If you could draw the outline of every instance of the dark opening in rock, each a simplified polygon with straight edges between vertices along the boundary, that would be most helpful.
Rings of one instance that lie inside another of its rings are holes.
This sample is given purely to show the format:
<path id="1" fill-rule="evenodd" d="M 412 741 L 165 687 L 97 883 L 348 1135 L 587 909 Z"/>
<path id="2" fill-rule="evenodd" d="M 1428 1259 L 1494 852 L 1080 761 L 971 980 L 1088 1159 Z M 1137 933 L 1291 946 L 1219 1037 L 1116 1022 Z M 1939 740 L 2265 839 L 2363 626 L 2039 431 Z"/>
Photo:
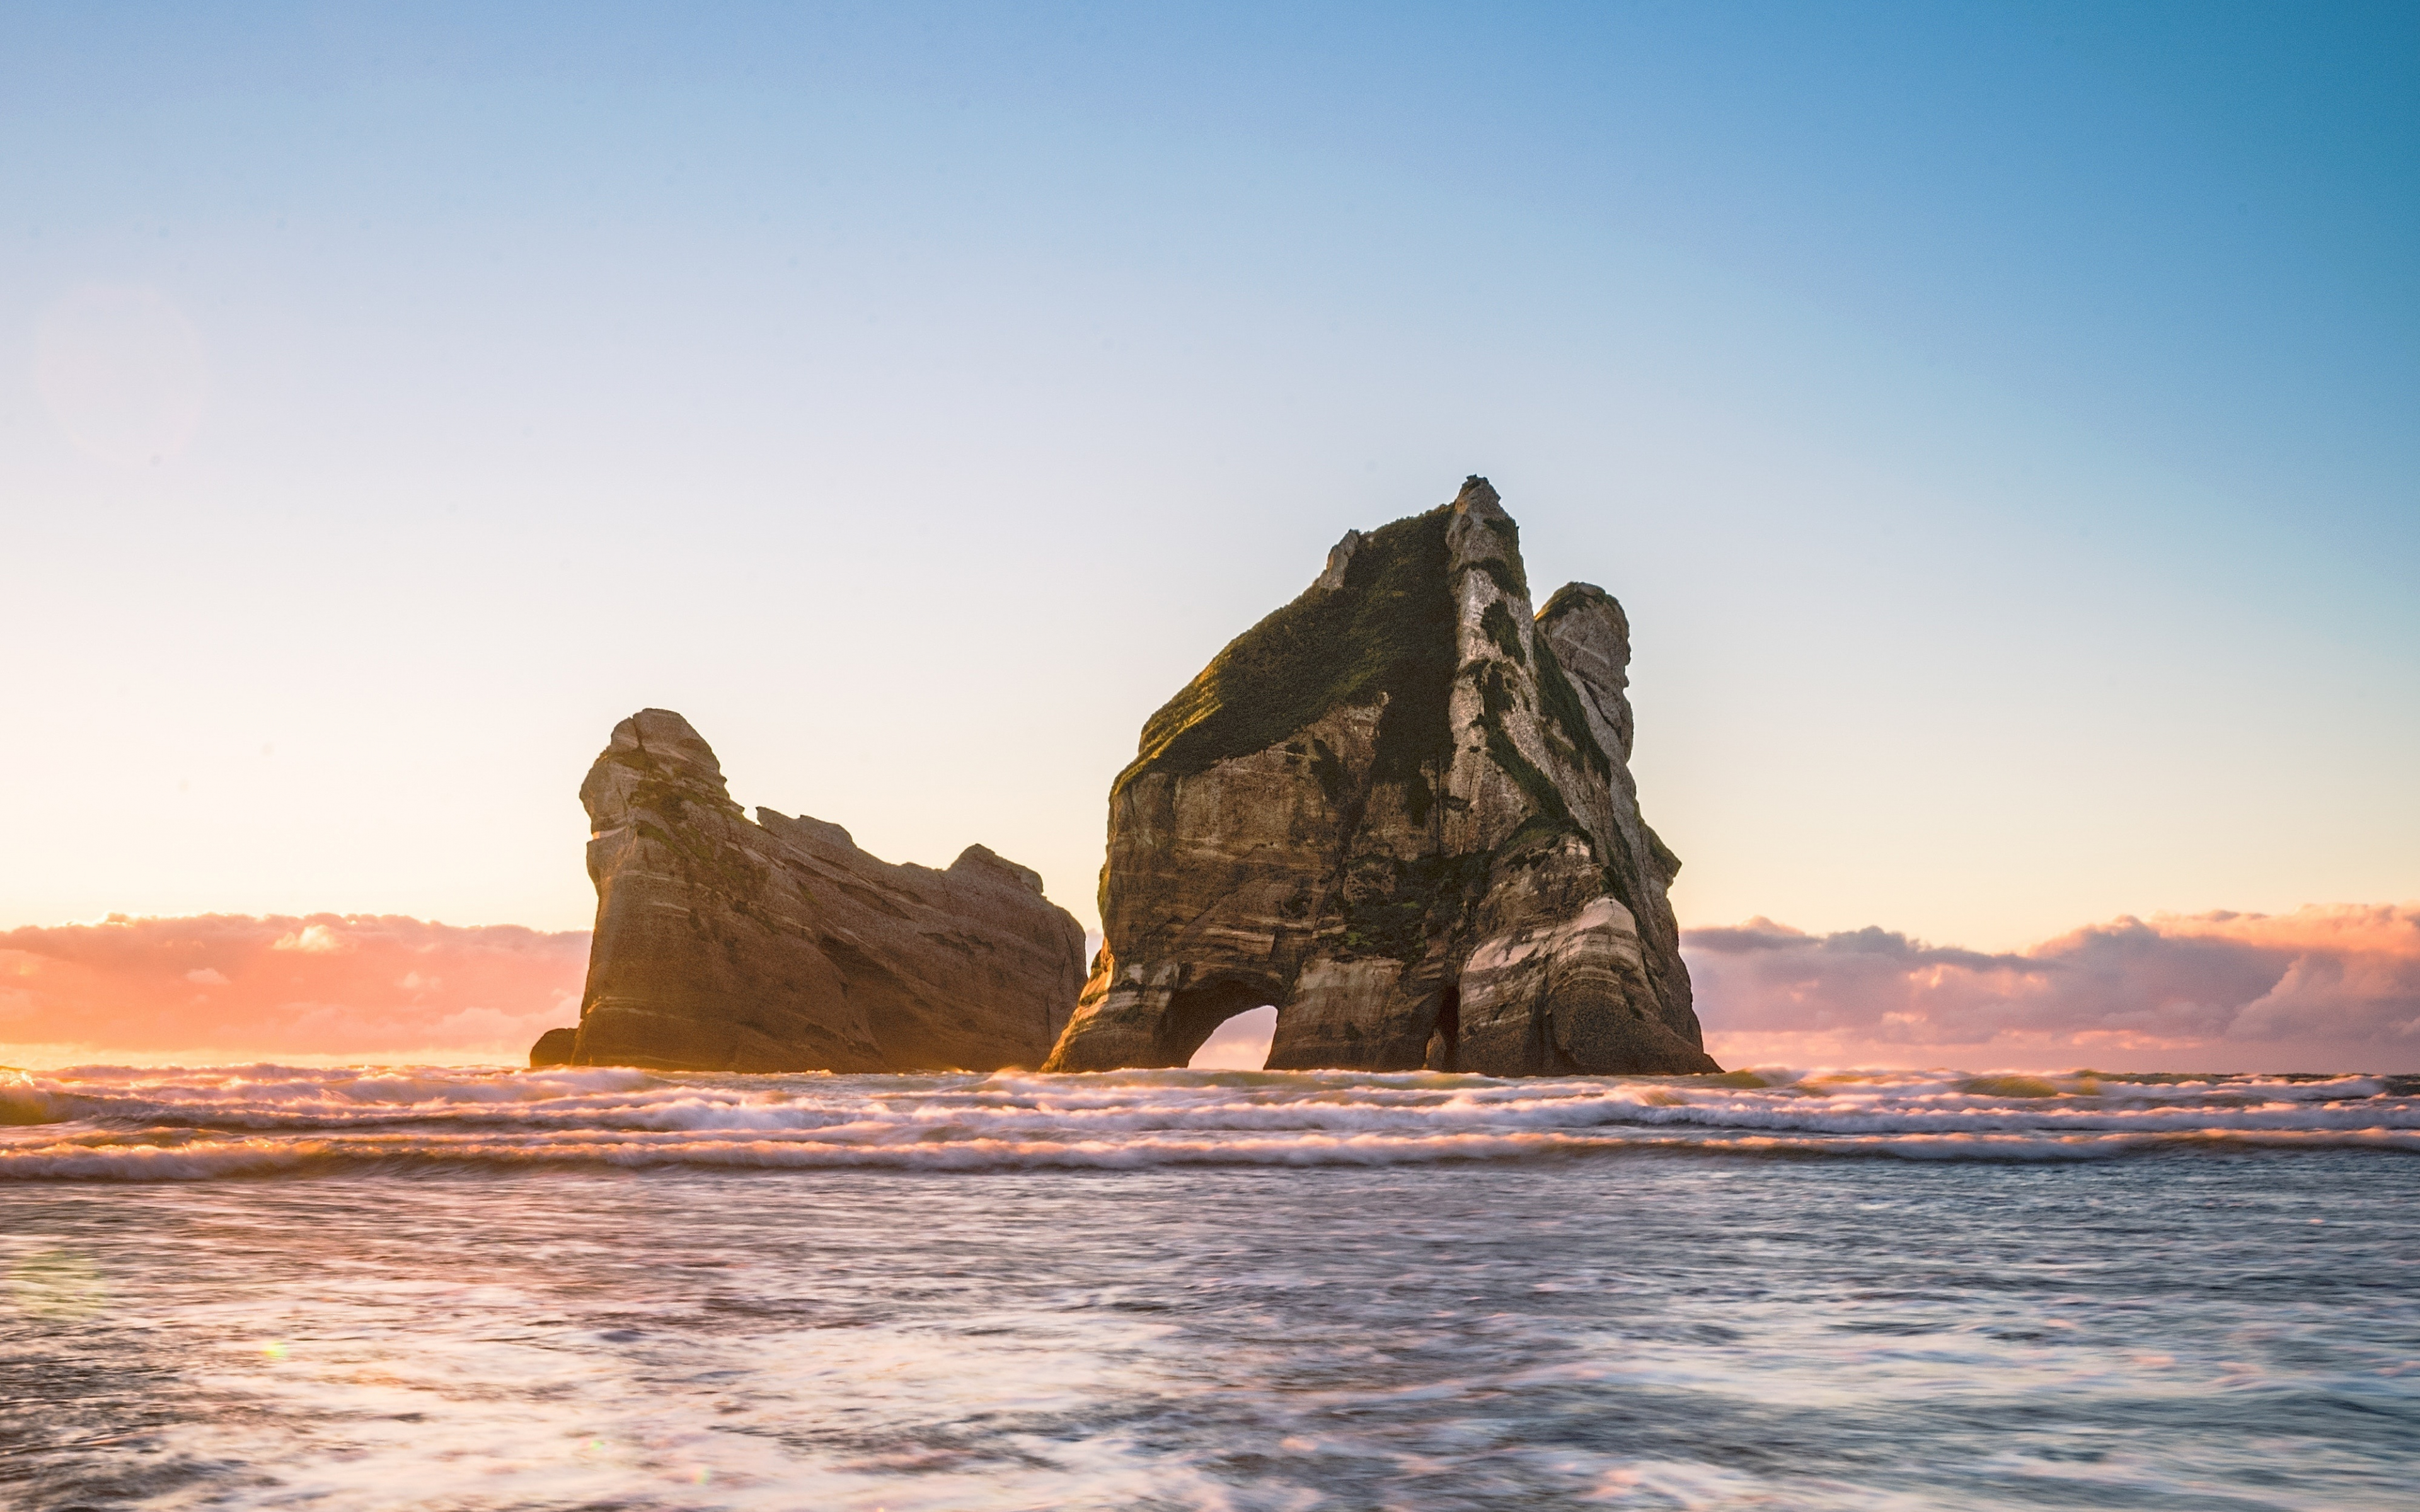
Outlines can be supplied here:
<path id="1" fill-rule="evenodd" d="M 1423 1059 L 1426 1069 L 1450 1072 L 1458 1069 L 1456 1059 L 1460 1029 L 1461 989 L 1458 984 L 1448 984 L 1442 991 L 1435 1022 Z"/>
<path id="2" fill-rule="evenodd" d="M 1242 1012 L 1275 1002 L 1280 995 L 1276 984 L 1267 981 L 1223 978 L 1177 991 L 1161 1024 L 1158 1065 L 1184 1068 L 1219 1025 Z"/>

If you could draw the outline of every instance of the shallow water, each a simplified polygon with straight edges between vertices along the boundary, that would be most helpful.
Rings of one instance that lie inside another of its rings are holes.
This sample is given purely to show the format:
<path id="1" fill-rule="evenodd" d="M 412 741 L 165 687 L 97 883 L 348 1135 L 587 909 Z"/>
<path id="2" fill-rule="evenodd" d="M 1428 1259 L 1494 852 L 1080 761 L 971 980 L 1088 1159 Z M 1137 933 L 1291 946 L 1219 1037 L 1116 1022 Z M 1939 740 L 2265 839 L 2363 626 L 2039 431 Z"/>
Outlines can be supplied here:
<path id="1" fill-rule="evenodd" d="M 1509 1083 L 1458 1077 L 1174 1072 L 1071 1078 L 668 1077 L 628 1072 L 57 1072 L 8 1085 L 0 1138 L 0 1505 L 64 1507 L 603 1508 L 2420 1507 L 2420 1098 L 2382 1079 L 1985 1082 L 1947 1074 Z"/>

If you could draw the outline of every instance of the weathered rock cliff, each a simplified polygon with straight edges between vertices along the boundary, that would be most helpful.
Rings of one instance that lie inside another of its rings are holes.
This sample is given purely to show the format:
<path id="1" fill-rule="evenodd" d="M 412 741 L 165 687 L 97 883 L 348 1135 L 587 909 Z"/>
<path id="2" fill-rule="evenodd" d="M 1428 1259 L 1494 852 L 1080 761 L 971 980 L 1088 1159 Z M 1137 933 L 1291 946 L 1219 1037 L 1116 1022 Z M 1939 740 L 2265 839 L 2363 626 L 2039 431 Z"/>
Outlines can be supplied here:
<path id="1" fill-rule="evenodd" d="M 1629 770 L 1628 628 L 1619 604 L 1586 583 L 1563 587 L 1533 617 L 1514 524 L 1485 480 L 1471 477 L 1452 503 L 1367 534 L 1348 532 L 1311 588 L 1236 640 L 1145 725 L 1138 757 L 1114 782 L 1100 899 L 1106 942 L 1047 1070 L 1181 1066 L 1225 1017 L 1264 1003 L 1280 1007 L 1271 1068 L 1453 1069 L 1499 1074 L 1709 1072 L 1667 892 L 1680 863 L 1641 819 Z"/>
<path id="2" fill-rule="evenodd" d="M 580 790 L 592 823 L 587 865 L 599 898 L 580 1026 L 568 1045 L 552 1030 L 533 1048 L 533 1063 L 612 1064 L 678 1070 L 889 1072 L 1039 1065 L 1066 1022 L 1082 978 L 1083 932 L 1071 916 L 1044 898 L 1038 875 L 976 844 L 944 871 L 886 863 L 859 849 L 840 825 L 759 808 L 752 824 L 729 796 L 715 754 L 680 715 L 650 708 L 620 722 Z"/>

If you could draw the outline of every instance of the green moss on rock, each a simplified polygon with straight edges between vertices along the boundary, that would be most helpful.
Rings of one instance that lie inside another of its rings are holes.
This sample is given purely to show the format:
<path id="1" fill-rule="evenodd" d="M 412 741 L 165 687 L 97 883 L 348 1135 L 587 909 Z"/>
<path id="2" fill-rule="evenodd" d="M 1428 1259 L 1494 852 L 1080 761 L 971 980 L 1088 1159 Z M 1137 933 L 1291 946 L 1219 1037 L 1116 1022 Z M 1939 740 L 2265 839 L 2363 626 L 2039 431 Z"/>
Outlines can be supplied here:
<path id="1" fill-rule="evenodd" d="M 1517 665 L 1528 666 L 1528 656 L 1512 616 L 1504 600 L 1498 599 L 1490 603 L 1481 617 L 1481 629 L 1507 657 Z"/>
<path id="2" fill-rule="evenodd" d="M 1560 587 L 1537 611 L 1536 620 L 1541 627 L 1549 625 L 1565 613 L 1590 603 L 1607 602 L 1612 596 L 1594 584 L 1575 581 Z"/>
<path id="3" fill-rule="evenodd" d="M 1464 570 L 1481 572 L 1486 576 L 1504 593 L 1526 601 L 1529 593 L 1525 570 L 1517 562 L 1497 558 L 1484 558 L 1467 563 Z"/>
<path id="4" fill-rule="evenodd" d="M 1613 764 L 1593 733 L 1578 692 L 1566 675 L 1544 635 L 1536 637 L 1536 671 L 1542 712 L 1600 776 L 1609 779 Z"/>
<path id="5" fill-rule="evenodd" d="M 1553 781 L 1522 753 L 1504 725 L 1503 715 L 1512 706 L 1513 694 L 1500 664 L 1491 664 L 1480 674 L 1479 685 L 1482 704 L 1481 722 L 1488 754 L 1533 804 L 1533 818 L 1542 825 L 1524 824 L 1523 832 L 1536 828 L 1541 836 L 1586 832 L 1572 814 L 1563 796 Z M 1541 661 L 1546 654 L 1541 645 Z"/>
<path id="6" fill-rule="evenodd" d="M 1313 739 L 1314 753 L 1311 764 L 1314 775 L 1327 802 L 1333 807 L 1340 802 L 1346 785 L 1347 772 L 1342 761 L 1325 740 Z"/>
<path id="7" fill-rule="evenodd" d="M 1332 709 L 1385 702 L 1371 775 L 1373 780 L 1408 781 L 1426 764 L 1442 766 L 1452 750 L 1448 709 L 1455 658 L 1454 610 L 1445 536 L 1453 510 L 1448 504 L 1371 532 L 1352 556 L 1340 588 L 1313 587 L 1238 637 L 1145 724 L 1137 759 L 1117 778 L 1112 796 L 1146 772 L 1197 775 L 1219 761 L 1275 747 Z"/>
<path id="8" fill-rule="evenodd" d="M 1434 854 L 1411 859 L 1373 858 L 1362 863 L 1345 887 L 1342 903 L 1344 949 L 1351 954 L 1393 957 L 1412 965 L 1426 953 L 1430 937 L 1463 923 L 1483 892 L 1494 857 L 1484 853 L 1474 855 Z"/>

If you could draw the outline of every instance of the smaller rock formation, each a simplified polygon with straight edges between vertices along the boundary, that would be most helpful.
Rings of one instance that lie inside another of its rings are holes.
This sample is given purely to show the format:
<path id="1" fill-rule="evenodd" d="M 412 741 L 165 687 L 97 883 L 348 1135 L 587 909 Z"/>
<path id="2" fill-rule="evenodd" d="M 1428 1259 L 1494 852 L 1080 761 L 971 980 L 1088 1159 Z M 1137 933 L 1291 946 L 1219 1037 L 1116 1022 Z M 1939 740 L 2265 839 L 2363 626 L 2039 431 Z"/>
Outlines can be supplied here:
<path id="1" fill-rule="evenodd" d="M 557 1027 L 544 1032 L 533 1045 L 529 1057 L 529 1066 L 533 1069 L 573 1064 L 576 1052 L 578 1031 L 576 1027 Z"/>
<path id="2" fill-rule="evenodd" d="M 1045 899 L 1039 875 L 974 844 L 945 871 L 886 863 L 858 848 L 841 825 L 758 808 L 752 824 L 730 797 L 713 750 L 678 714 L 650 708 L 620 722 L 580 789 L 592 826 L 587 863 L 599 901 L 579 1027 L 546 1033 L 531 1050 L 532 1064 L 612 1064 L 671 1070 L 873 1072 L 1039 1066 L 1066 1022 L 1084 977 L 1083 933 L 1074 918 Z"/>

